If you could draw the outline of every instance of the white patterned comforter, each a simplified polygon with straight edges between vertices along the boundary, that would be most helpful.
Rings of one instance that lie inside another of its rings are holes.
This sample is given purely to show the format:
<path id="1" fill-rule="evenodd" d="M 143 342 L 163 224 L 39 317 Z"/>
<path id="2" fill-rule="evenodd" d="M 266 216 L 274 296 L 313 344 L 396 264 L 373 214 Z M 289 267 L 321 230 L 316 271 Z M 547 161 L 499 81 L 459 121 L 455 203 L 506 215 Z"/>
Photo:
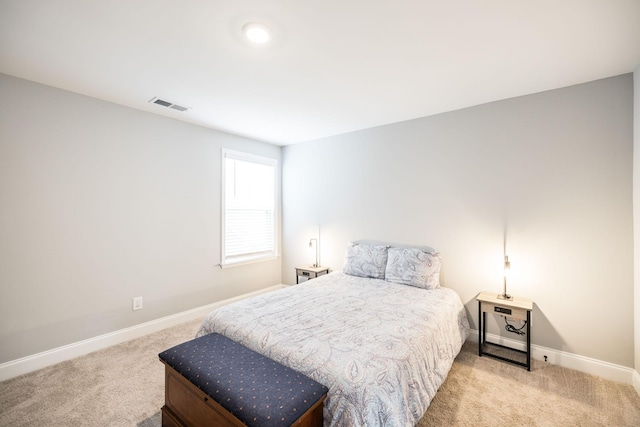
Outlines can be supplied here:
<path id="1" fill-rule="evenodd" d="M 436 392 L 445 379 L 453 362 L 468 334 L 469 325 L 461 300 L 453 290 L 445 288 L 429 290 L 373 279 L 360 278 L 337 272 L 323 276 L 305 283 L 238 302 L 213 311 L 204 319 L 197 336 L 217 332 L 314 379 L 330 388 L 324 404 L 324 426 L 412 426 L 423 416 Z"/>

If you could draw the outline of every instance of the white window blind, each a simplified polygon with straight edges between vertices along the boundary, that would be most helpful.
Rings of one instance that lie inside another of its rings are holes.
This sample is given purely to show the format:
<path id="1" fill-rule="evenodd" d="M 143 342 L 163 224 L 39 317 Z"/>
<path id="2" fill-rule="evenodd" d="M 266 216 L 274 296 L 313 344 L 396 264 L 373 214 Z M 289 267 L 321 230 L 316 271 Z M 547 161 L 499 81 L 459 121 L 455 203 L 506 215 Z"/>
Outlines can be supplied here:
<path id="1" fill-rule="evenodd" d="M 276 256 L 276 211 L 277 189 L 276 182 L 277 160 L 228 150 L 224 150 L 223 155 L 222 246 L 223 259 L 222 266 Z"/>

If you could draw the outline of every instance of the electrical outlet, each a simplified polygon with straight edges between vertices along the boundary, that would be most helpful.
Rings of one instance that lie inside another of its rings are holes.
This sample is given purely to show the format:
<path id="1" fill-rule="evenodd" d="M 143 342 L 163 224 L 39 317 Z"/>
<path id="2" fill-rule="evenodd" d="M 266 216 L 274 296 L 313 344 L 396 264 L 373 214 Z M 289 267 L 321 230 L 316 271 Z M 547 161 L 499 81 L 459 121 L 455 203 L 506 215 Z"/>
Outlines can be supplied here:
<path id="1" fill-rule="evenodd" d="M 134 311 L 139 310 L 141 310 L 143 307 L 143 298 L 141 297 L 137 297 L 133 298 L 133 303 L 132 308 Z"/>

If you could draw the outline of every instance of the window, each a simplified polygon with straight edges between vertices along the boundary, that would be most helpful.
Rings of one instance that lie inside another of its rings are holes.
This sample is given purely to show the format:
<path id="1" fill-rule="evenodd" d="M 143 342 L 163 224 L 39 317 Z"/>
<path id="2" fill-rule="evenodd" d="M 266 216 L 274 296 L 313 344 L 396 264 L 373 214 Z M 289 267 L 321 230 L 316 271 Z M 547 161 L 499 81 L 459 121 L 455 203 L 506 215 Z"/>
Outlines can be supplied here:
<path id="1" fill-rule="evenodd" d="M 277 160 L 223 149 L 222 175 L 223 179 L 222 210 L 222 266 L 269 258 L 277 256 L 276 240 Z"/>

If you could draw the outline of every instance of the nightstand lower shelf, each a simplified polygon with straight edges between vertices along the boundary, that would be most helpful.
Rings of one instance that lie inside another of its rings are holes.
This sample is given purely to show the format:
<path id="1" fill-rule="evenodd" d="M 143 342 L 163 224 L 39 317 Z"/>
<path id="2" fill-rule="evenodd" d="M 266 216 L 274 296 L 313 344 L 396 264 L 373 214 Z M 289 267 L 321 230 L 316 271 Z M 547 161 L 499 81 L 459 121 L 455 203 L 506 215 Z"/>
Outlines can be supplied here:
<path id="1" fill-rule="evenodd" d="M 487 341 L 485 336 L 479 344 L 479 356 L 485 356 L 503 361 L 509 363 L 527 368 L 529 372 L 531 369 L 531 355 L 529 338 L 527 341 L 527 350 L 521 350 L 495 343 Z M 508 357 L 486 351 L 487 347 L 494 347 L 498 349 L 506 350 L 509 352 L 515 352 L 524 355 L 526 359 L 526 362 L 522 362 L 513 358 Z M 529 331 L 528 329 L 527 336 L 529 336 Z"/>

